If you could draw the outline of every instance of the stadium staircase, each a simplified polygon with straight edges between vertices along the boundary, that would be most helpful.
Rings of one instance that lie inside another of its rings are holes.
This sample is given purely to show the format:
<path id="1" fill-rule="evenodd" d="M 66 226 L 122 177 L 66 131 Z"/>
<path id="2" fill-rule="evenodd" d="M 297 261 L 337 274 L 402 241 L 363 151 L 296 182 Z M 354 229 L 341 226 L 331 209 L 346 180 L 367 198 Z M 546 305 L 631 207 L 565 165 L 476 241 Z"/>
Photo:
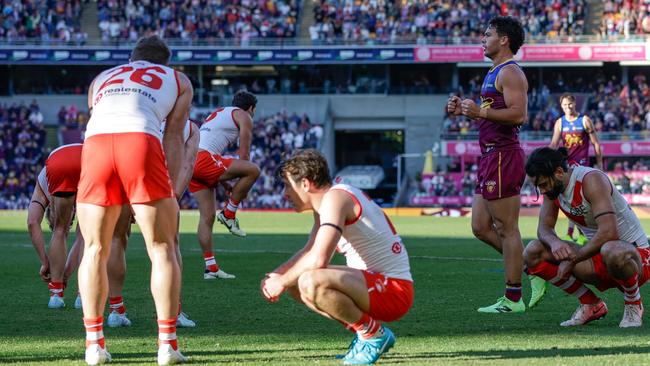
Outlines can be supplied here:
<path id="1" fill-rule="evenodd" d="M 316 6 L 318 0 L 303 0 L 302 8 L 300 11 L 299 21 L 298 28 L 298 39 L 310 39 L 309 27 L 314 23 L 314 9 Z"/>
<path id="2" fill-rule="evenodd" d="M 599 34 L 601 22 L 603 16 L 604 8 L 604 1 L 600 0 L 588 0 L 587 5 L 587 13 L 585 21 L 585 35 L 595 35 Z"/>
<path id="3" fill-rule="evenodd" d="M 81 18 L 81 31 L 87 33 L 89 43 L 93 43 L 93 41 L 99 42 L 101 39 L 101 35 L 98 26 L 98 12 L 97 5 L 96 1 L 90 1 L 84 2 L 83 9 L 83 14 Z"/>

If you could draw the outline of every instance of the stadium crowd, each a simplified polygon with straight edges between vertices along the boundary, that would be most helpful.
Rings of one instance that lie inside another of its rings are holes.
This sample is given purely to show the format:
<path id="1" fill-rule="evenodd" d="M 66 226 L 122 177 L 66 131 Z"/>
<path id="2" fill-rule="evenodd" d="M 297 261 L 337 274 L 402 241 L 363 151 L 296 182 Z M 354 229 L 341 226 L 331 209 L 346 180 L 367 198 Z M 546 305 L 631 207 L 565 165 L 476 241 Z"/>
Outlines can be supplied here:
<path id="1" fill-rule="evenodd" d="M 45 145 L 46 133 L 43 126 L 43 116 L 35 100 L 30 105 L 16 104 L 0 106 L 0 209 L 24 209 L 28 207 L 37 176 L 41 169 L 47 156 Z"/>
<path id="2" fill-rule="evenodd" d="M 20 0 L 18 1 L 4 1 L 0 15 L 0 38 L 10 42 L 18 42 L 30 39 L 36 39 L 48 43 L 70 43 L 81 44 L 85 43 L 87 35 L 80 30 L 80 22 L 82 11 L 82 4 L 81 0 L 34 1 Z"/>
<path id="3" fill-rule="evenodd" d="M 368 41 L 381 43 L 394 42 L 399 40 L 422 43 L 439 42 L 447 42 L 450 38 L 459 43 L 462 37 L 479 37 L 483 32 L 486 21 L 495 15 L 510 15 L 520 18 L 530 36 L 545 36 L 549 37 L 579 35 L 583 34 L 586 11 L 586 0 L 540 0 L 524 2 L 516 0 L 497 1 L 493 0 L 476 1 L 472 0 L 451 1 L 447 0 L 429 1 L 425 2 L 412 0 L 400 1 L 381 1 L 321 0 L 320 5 L 314 9 L 314 23 L 309 30 L 312 42 L 332 42 L 336 40 L 355 42 L 364 42 Z"/>
<path id="4" fill-rule="evenodd" d="M 245 44 L 252 38 L 278 38 L 295 36 L 299 7 L 299 0 L 195 0 L 175 1 L 107 0 L 99 0 L 97 4 L 99 13 L 99 27 L 103 43 L 121 40 L 136 41 L 140 36 L 156 34 L 168 39 L 175 38 L 188 42 L 235 38 Z"/>
<path id="5" fill-rule="evenodd" d="M 613 36 L 629 36 L 637 34 L 650 34 L 650 4 L 645 1 L 636 1 L 606 0 L 604 3 L 604 9 L 603 16 L 600 27 L 600 35 L 604 37 Z"/>

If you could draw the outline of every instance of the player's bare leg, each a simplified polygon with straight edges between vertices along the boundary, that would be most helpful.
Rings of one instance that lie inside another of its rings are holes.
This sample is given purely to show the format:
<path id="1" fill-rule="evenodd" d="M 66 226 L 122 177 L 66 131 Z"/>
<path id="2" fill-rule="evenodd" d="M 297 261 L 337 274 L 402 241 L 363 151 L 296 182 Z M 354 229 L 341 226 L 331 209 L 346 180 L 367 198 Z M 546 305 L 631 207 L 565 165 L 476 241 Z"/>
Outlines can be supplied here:
<path id="1" fill-rule="evenodd" d="M 619 325 L 621 328 L 634 327 L 640 327 L 642 324 L 643 308 L 641 296 L 640 292 L 639 279 L 643 273 L 643 266 L 641 256 L 632 244 L 622 241 L 611 241 L 604 244 L 601 250 L 602 257 L 608 272 L 621 287 L 624 295 L 625 307 L 623 318 Z"/>
<path id="2" fill-rule="evenodd" d="M 84 322 L 86 329 L 86 363 L 95 364 L 102 362 L 110 361 L 110 355 L 106 350 L 103 332 L 103 315 L 108 289 L 107 261 L 109 257 L 113 232 L 120 213 L 120 206 L 110 206 L 106 207 L 83 203 L 77 203 L 77 210 L 80 227 L 85 240 L 83 257 L 78 270 L 78 282 L 83 306 Z"/>
<path id="3" fill-rule="evenodd" d="M 75 196 L 65 197 L 57 197 L 55 195 L 52 199 L 53 230 L 48 251 L 48 257 L 50 265 L 50 281 L 48 284 L 50 291 L 49 308 L 61 308 L 65 306 L 63 299 L 65 284 L 65 266 L 67 255 L 67 240 L 73 215 Z"/>
<path id="4" fill-rule="evenodd" d="M 559 274 L 559 263 L 555 261 L 551 252 L 540 240 L 533 240 L 526 247 L 524 254 L 525 263 L 531 273 L 550 282 L 553 285 L 561 289 L 568 294 L 575 297 L 579 300 L 580 304 L 570 319 L 561 323 L 562 326 L 570 326 L 583 325 L 603 317 L 607 314 L 608 310 L 606 305 L 595 293 L 585 286 L 585 284 L 597 285 L 599 281 L 598 277 L 595 272 L 592 260 L 587 260 L 577 263 L 572 271 L 572 275 L 567 278 L 560 278 Z M 567 242 L 569 243 L 577 248 L 577 245 L 572 242 Z"/>
<path id="5" fill-rule="evenodd" d="M 123 205 L 121 211 L 120 216 L 116 225 L 111 245 L 111 253 L 109 257 L 108 264 L 109 292 L 109 302 L 110 312 L 107 321 L 108 327 L 127 327 L 131 325 L 131 321 L 127 318 L 126 309 L 124 305 L 123 292 L 126 270 L 126 265 L 125 252 L 130 232 L 131 218 L 131 213 L 128 205 Z"/>
<path id="6" fill-rule="evenodd" d="M 198 207 L 200 216 L 198 226 L 197 234 L 200 246 L 203 252 L 212 252 L 212 237 L 213 225 L 215 220 L 216 204 L 215 193 L 214 189 L 204 189 L 194 193 L 194 196 L 198 203 Z"/>
<path id="7" fill-rule="evenodd" d="M 521 298 L 521 280 L 523 268 L 523 246 L 521 240 L 521 236 L 518 227 L 518 220 L 520 204 L 520 197 L 517 195 L 511 197 L 489 201 L 486 201 L 488 211 L 491 217 L 498 240 L 501 244 L 505 270 L 506 289 L 505 296 L 501 298 L 493 305 L 478 309 L 479 312 L 490 313 L 517 313 L 525 311 L 525 306 Z"/>
<path id="8" fill-rule="evenodd" d="M 334 319 L 350 324 L 358 320 L 364 312 L 369 311 L 369 302 L 368 289 L 365 278 L 359 270 L 332 266 L 331 268 L 312 270 L 301 275 L 298 282 L 301 298 L 305 302 L 313 305 L 316 309 L 329 315 Z"/>
<path id="9" fill-rule="evenodd" d="M 319 313 L 336 320 L 355 331 L 356 335 L 351 344 L 347 354 L 343 356 L 348 364 L 364 363 L 376 361 L 382 353 L 386 352 L 395 344 L 395 338 L 391 330 L 383 326 L 380 321 L 371 317 L 368 313 L 370 309 L 370 301 L 366 280 L 361 271 L 343 266 L 331 266 L 327 268 L 309 271 L 302 274 L 298 280 L 298 287 L 302 302 Z"/>
<path id="10" fill-rule="evenodd" d="M 237 182 L 233 187 L 232 191 L 225 208 L 218 214 L 217 218 L 221 224 L 227 227 L 232 234 L 242 237 L 246 236 L 246 233 L 240 229 L 238 220 L 236 214 L 240 202 L 245 198 L 259 176 L 260 172 L 259 168 L 254 164 L 248 161 L 235 159 L 230 166 L 220 178 L 220 181 L 226 181 L 239 178 Z"/>
<path id="11" fill-rule="evenodd" d="M 174 240 L 178 208 L 177 202 L 173 198 L 159 200 L 149 204 L 132 204 L 136 220 L 145 240 L 148 254 L 152 262 L 151 279 L 151 289 L 156 306 L 156 311 L 159 319 L 168 319 L 175 318 L 178 311 L 178 301 L 180 289 L 180 269 L 177 261 Z"/>
<path id="12" fill-rule="evenodd" d="M 78 223 L 77 225 L 75 235 L 75 240 L 68 254 L 65 266 L 64 273 L 64 278 L 66 282 L 72 275 L 72 273 L 78 269 L 83 253 L 84 240 Z M 81 309 L 82 307 L 81 298 L 78 291 L 74 304 L 74 309 Z"/>
<path id="13" fill-rule="evenodd" d="M 175 324 L 179 327 L 193 328 L 197 324 L 189 318 L 182 310 L 182 279 L 183 267 L 182 256 L 180 250 L 180 234 L 179 230 L 180 226 L 180 210 L 177 219 L 177 225 L 176 234 L 174 240 L 175 253 L 177 262 L 180 270 L 181 276 L 181 292 L 179 295 L 179 301 L 177 323 Z"/>
<path id="14" fill-rule="evenodd" d="M 476 194 L 473 197 L 471 221 L 472 229 L 474 236 L 478 239 L 491 246 L 500 253 L 503 253 L 502 245 L 498 235 L 495 230 L 493 220 L 488 208 L 488 201 L 483 198 L 482 195 Z"/>
<path id="15" fill-rule="evenodd" d="M 151 291 L 154 299 L 158 321 L 159 335 L 158 364 L 167 364 L 187 361 L 186 357 L 181 354 L 178 348 L 176 333 L 176 326 L 179 303 L 181 275 L 176 255 L 175 240 L 178 216 L 178 202 L 173 198 L 164 198 L 148 204 L 133 204 L 132 208 L 136 219 L 146 243 L 147 251 L 152 263 L 151 276 Z"/>
<path id="16" fill-rule="evenodd" d="M 215 279 L 222 278 L 227 279 L 236 277 L 225 272 L 219 268 L 213 253 L 212 234 L 213 236 L 213 225 L 215 220 L 216 202 L 215 193 L 214 189 L 204 189 L 194 193 L 194 196 L 198 203 L 200 216 L 197 233 L 198 238 L 202 251 L 205 263 L 204 279 Z"/>

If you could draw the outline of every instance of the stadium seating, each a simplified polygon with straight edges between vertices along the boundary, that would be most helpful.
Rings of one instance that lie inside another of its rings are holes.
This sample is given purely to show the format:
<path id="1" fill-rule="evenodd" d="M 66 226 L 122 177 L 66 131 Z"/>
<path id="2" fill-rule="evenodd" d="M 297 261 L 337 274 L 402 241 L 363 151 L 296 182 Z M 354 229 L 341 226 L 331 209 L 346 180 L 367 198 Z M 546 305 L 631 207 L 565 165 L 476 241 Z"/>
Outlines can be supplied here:
<path id="1" fill-rule="evenodd" d="M 412 0 L 378 2 L 366 0 L 362 1 L 342 0 L 321 0 L 321 4 L 314 10 L 315 23 L 309 31 L 312 41 L 329 42 L 340 40 L 352 42 L 374 42 L 385 43 L 399 41 L 406 41 L 422 43 L 460 41 L 461 37 L 478 37 L 483 33 L 486 21 L 495 15 L 511 15 L 521 19 L 529 36 L 544 36 L 551 37 L 584 34 L 584 19 L 586 15 L 585 0 L 552 0 L 519 1 L 515 0 L 499 1 L 492 0 L 480 1 L 463 0 L 459 1 L 442 0 L 425 2 Z"/>
<path id="2" fill-rule="evenodd" d="M 647 12 L 648 6 L 647 2 L 641 1 L 618 1 L 608 0 L 604 2 L 604 11 L 600 29 L 600 35 L 605 37 L 610 36 L 630 36 L 636 34 L 646 34 L 650 33 L 650 14 Z"/>
<path id="3" fill-rule="evenodd" d="M 45 145 L 46 133 L 42 124 L 42 116 L 35 101 L 30 105 L 0 105 L 0 209 L 25 209 L 29 204 L 35 182 L 47 156 Z"/>
<path id="4" fill-rule="evenodd" d="M 229 0 L 197 0 L 180 2 L 155 0 L 146 2 L 138 0 L 99 0 L 97 4 L 99 13 L 99 26 L 104 42 L 123 40 L 135 41 L 141 35 L 157 34 L 167 38 L 177 38 L 186 41 L 205 41 L 236 38 L 245 43 L 252 38 L 279 38 L 295 36 L 299 5 L 298 0 L 245 0 L 241 1 Z"/>
<path id="5" fill-rule="evenodd" d="M 11 2 L 5 1 L 0 16 L 0 38 L 10 42 L 20 42 L 29 39 L 35 39 L 49 43 L 68 43 L 83 44 L 86 40 L 86 35 L 80 31 L 80 20 L 82 12 L 82 5 L 81 0 L 36 1 L 20 0 Z"/>

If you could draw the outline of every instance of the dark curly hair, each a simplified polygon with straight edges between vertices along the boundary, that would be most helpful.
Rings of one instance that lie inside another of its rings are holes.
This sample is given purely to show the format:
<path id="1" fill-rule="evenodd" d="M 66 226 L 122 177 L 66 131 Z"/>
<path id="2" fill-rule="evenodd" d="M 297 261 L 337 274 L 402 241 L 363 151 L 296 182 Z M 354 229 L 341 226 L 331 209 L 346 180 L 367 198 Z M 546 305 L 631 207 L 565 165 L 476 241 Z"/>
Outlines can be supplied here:
<path id="1" fill-rule="evenodd" d="M 548 147 L 542 147 L 534 150 L 528 157 L 525 167 L 526 174 L 531 177 L 536 178 L 541 176 L 546 177 L 551 177 L 559 166 L 566 172 L 568 169 L 568 151 L 565 147 L 561 147 L 556 150 Z"/>
<path id="2" fill-rule="evenodd" d="M 499 36 L 507 36 L 509 41 L 509 47 L 513 55 L 517 53 L 520 48 L 523 44 L 525 39 L 525 34 L 523 26 L 519 20 L 510 16 L 498 16 L 491 19 L 488 24 L 490 28 L 494 28 Z"/>

